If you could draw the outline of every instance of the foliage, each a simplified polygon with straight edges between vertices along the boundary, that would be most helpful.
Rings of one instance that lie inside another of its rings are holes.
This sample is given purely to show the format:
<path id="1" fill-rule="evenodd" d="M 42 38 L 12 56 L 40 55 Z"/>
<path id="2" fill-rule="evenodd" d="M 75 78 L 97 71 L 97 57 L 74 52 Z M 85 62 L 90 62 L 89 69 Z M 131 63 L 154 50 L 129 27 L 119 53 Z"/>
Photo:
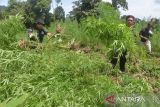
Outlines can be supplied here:
<path id="1" fill-rule="evenodd" d="M 128 50 L 133 52 L 132 47 L 134 44 L 130 47 L 133 42 L 132 39 L 127 47 L 126 45 L 128 41 L 125 40 L 129 40 L 132 38 L 130 29 L 123 24 L 119 18 L 119 14 L 117 10 L 114 9 L 109 5 L 102 4 L 99 9 L 100 11 L 100 18 L 91 17 L 86 20 L 85 24 L 79 25 L 74 21 L 72 22 L 67 20 L 65 23 L 60 23 L 64 31 L 64 34 L 62 34 L 62 43 L 56 43 L 56 38 L 52 39 L 48 42 L 45 37 L 44 43 L 41 44 L 42 48 L 38 49 L 29 50 L 21 49 L 14 47 L 14 44 L 10 49 L 10 44 L 18 40 L 18 38 L 24 38 L 23 31 L 24 30 L 23 25 L 21 21 L 21 17 L 17 16 L 6 19 L 0 22 L 0 40 L 1 38 L 0 55 L 0 106 L 5 106 L 7 107 L 11 105 L 12 107 L 16 106 L 21 107 L 73 107 L 103 107 L 106 99 L 106 94 L 111 93 L 116 93 L 114 94 L 123 93 L 125 95 L 128 93 L 151 93 L 153 92 L 158 93 L 159 91 L 155 92 L 159 88 L 160 84 L 159 80 L 160 74 L 159 62 L 158 58 L 150 56 L 145 59 L 137 58 L 139 62 L 137 66 L 130 64 L 131 67 L 128 67 L 128 72 L 122 73 L 117 69 L 112 69 L 112 67 L 109 60 L 108 55 L 103 53 L 108 51 L 108 48 L 111 48 L 114 40 L 118 40 L 118 43 L 122 42 L 124 44 L 124 48 L 132 48 Z M 105 51 L 101 50 L 102 46 L 99 51 L 92 50 L 88 53 L 79 52 L 79 50 L 75 51 L 69 49 L 68 46 L 72 39 L 76 42 L 80 41 L 87 44 L 84 45 L 91 47 L 85 42 L 87 42 L 95 46 L 95 44 L 101 44 L 105 45 Z M 55 30 L 55 23 L 53 23 L 49 29 L 51 31 Z M 131 72 L 132 68 L 136 68 L 140 68 L 140 71 L 136 72 Z M 9 35 L 6 39 L 4 35 Z M 5 40 L 7 43 L 2 44 Z M 139 106 L 147 106 L 143 104 Z M 140 50 L 137 50 L 137 54 Z"/>
<path id="2" fill-rule="evenodd" d="M 34 18 L 34 21 L 40 18 L 45 20 L 45 22 L 48 17 L 50 8 L 51 0 L 46 0 L 48 1 L 44 0 L 37 0 L 39 1 L 35 0 L 27 0 L 29 8 L 30 9 L 32 10 L 28 10 L 28 8 L 26 8 L 27 13 L 30 13 L 25 15 L 27 15 L 31 16 L 29 15 L 33 16 L 35 17 L 31 17 L 29 18 Z M 50 23 L 47 23 L 48 26 Z M 32 21 L 31 19 L 30 21 Z"/>
<path id="3" fill-rule="evenodd" d="M 4 11 L 6 8 L 6 6 L 0 6 L 0 11 Z"/>
<path id="4" fill-rule="evenodd" d="M 7 11 L 10 13 L 8 14 L 15 15 L 18 13 L 24 16 L 24 22 L 27 28 L 32 27 L 34 26 L 32 25 L 36 22 L 34 21 L 40 18 L 44 20 L 47 26 L 48 24 L 48 27 L 51 21 L 51 17 L 50 12 L 49 14 L 50 8 L 51 0 L 37 0 L 39 1 L 33 0 L 22 1 L 16 0 L 9 0 L 9 6 L 7 7 Z"/>
<path id="5" fill-rule="evenodd" d="M 160 23 L 160 19 L 154 18 L 152 18 L 149 22 L 153 27 L 153 28 L 155 32 L 159 32 L 160 30 L 159 31 Z"/>
<path id="6" fill-rule="evenodd" d="M 24 15 L 24 11 L 26 7 L 26 2 L 24 2 L 17 0 L 9 0 L 9 3 L 8 1 L 9 6 L 7 8 L 7 13 L 8 11 L 10 15 L 16 15 L 18 13 L 22 15 Z"/>
<path id="7" fill-rule="evenodd" d="M 126 50 L 127 50 L 132 53 L 136 52 L 135 51 L 134 49 L 136 49 L 136 45 L 133 37 L 134 37 L 131 32 L 129 28 L 127 28 L 127 26 L 122 24 L 112 23 L 111 24 L 107 23 L 104 21 L 100 19 L 99 20 L 95 19 L 91 19 L 87 20 L 86 28 L 87 26 L 86 30 L 88 33 L 89 36 L 93 38 L 97 38 L 98 40 L 99 41 L 103 43 L 108 47 L 110 47 L 110 48 L 113 53 L 111 54 L 116 53 L 121 53 Z M 93 25 L 95 26 L 92 26 Z"/>
<path id="8" fill-rule="evenodd" d="M 152 46 L 154 51 L 159 52 L 160 50 L 160 42 L 159 44 L 160 36 L 159 38 L 160 33 L 159 32 L 155 32 L 153 36 L 151 38 Z"/>
<path id="9" fill-rule="evenodd" d="M 83 18 L 84 18 L 88 16 L 98 16 L 99 13 L 98 12 L 96 8 L 97 7 L 99 2 L 101 2 L 101 0 L 77 0 L 79 1 L 74 1 L 73 4 L 74 4 L 73 9 L 70 13 L 70 16 L 72 19 L 76 19 L 79 24 L 80 22 Z"/>
<path id="10" fill-rule="evenodd" d="M 64 22 L 65 20 L 65 13 L 64 9 L 60 6 L 59 6 L 55 8 L 55 15 L 54 13 L 55 17 L 55 20 L 62 21 Z"/>
<path id="11" fill-rule="evenodd" d="M 114 9 L 110 3 L 103 3 L 103 2 L 98 6 L 98 10 L 100 14 L 100 16 L 99 17 L 105 20 L 106 21 L 108 21 L 105 23 L 112 23 L 112 22 L 116 23 L 120 23 L 121 19 L 120 21 L 120 12 L 118 10 Z"/>
<path id="12" fill-rule="evenodd" d="M 126 0 L 112 0 L 112 6 L 116 9 L 117 9 L 121 7 L 125 10 L 128 9 L 128 4 Z"/>
<path id="13" fill-rule="evenodd" d="M 27 97 L 27 93 L 25 96 L 25 94 L 20 97 L 18 98 L 9 99 L 3 102 L 1 103 L 3 104 L 0 104 L 1 107 L 15 107 L 19 106 L 23 104 Z"/>
<path id="14" fill-rule="evenodd" d="M 93 18 L 87 18 L 89 19 L 85 21 L 87 35 L 88 35 L 87 38 L 91 38 L 88 40 L 94 40 L 93 38 L 97 38 L 92 42 L 96 42 L 99 41 L 99 42 L 104 44 L 111 49 L 113 53 L 121 53 L 125 50 L 127 50 L 132 53 L 133 53 L 137 50 L 133 50 L 136 49 L 136 45 L 134 39 L 134 37 L 131 31 L 126 25 L 122 24 L 121 23 L 121 22 L 117 20 L 118 18 L 115 10 L 110 11 L 109 9 L 109 12 L 115 11 L 111 14 L 113 15 L 109 14 L 110 17 L 105 17 L 105 14 L 104 17 L 98 19 L 91 17 Z M 102 7 L 101 5 L 100 7 Z M 110 7 L 109 8 L 110 10 Z M 107 11 L 106 12 L 107 14 Z M 102 15 L 103 17 L 103 14 Z M 118 21 L 115 21 L 116 20 Z"/>
<path id="15" fill-rule="evenodd" d="M 26 107 L 30 107 L 39 105 L 40 107 L 45 105 L 49 107 L 52 106 L 65 106 L 67 103 L 70 107 L 72 102 L 74 106 L 78 105 L 96 105 L 95 99 L 101 97 L 95 90 L 99 90 L 102 95 L 104 89 L 110 91 L 114 91 L 115 87 L 106 77 L 101 75 L 101 71 L 109 69 L 109 65 L 108 65 L 102 60 L 95 56 L 91 58 L 87 56 L 65 51 L 64 54 L 56 50 L 52 52 L 46 51 L 40 55 L 35 55 L 25 52 L 16 52 L 8 51 L 8 52 L 1 50 L 1 61 L 6 59 L 5 63 L 1 62 L 1 77 L 2 75 L 1 81 L 1 85 L 0 92 L 5 94 L 1 94 L 0 100 L 6 99 L 12 97 L 22 95 L 25 93 L 30 93 L 27 99 L 23 105 Z M 41 99 L 41 103 L 39 103 L 38 99 Z M 98 85 L 102 83 L 107 85 Z M 44 55 L 48 55 L 45 58 Z M 97 78 L 96 75 L 100 75 Z M 81 96 L 82 94 L 83 92 L 83 96 Z M 54 58 L 51 60 L 49 59 Z M 15 69 L 12 68 L 15 67 Z"/>
<path id="16" fill-rule="evenodd" d="M 0 11 L 0 20 L 1 20 L 5 19 L 8 15 L 9 14 L 5 11 Z"/>
<path id="17" fill-rule="evenodd" d="M 17 33 L 18 35 L 19 31 L 24 31 L 25 29 L 23 25 L 21 19 L 22 21 L 22 17 L 17 15 L 18 16 L 10 16 L 9 19 L 7 19 L 0 21 L 0 48 L 1 48 L 5 49 L 10 47 L 11 43 L 16 42 L 17 42 L 16 35 Z"/>
<path id="18" fill-rule="evenodd" d="M 6 11 L 5 13 L 5 11 L 7 7 L 5 6 L 0 6 L 0 20 L 5 18 Z"/>
<path id="19" fill-rule="evenodd" d="M 141 78 L 142 79 L 136 79 L 136 80 L 133 78 L 127 75 L 124 75 L 122 78 L 123 83 L 121 84 L 123 88 L 124 86 L 124 88 L 125 89 L 121 90 L 123 94 L 124 93 L 128 90 L 130 90 L 131 93 L 136 92 L 134 93 L 138 93 L 140 90 L 143 91 L 148 92 L 146 91 L 150 92 L 148 91 L 152 89 L 149 89 L 153 87 L 149 86 L 151 85 L 147 83 L 145 79 Z"/>
<path id="20" fill-rule="evenodd" d="M 0 61 L 1 71 L 1 86 L 0 91 L 1 93 L 0 100 L 3 101 L 8 98 L 13 99 L 17 96 L 21 96 L 28 92 L 28 96 L 26 99 L 21 105 L 25 107 L 44 106 L 53 107 L 62 106 L 62 107 L 67 105 L 68 107 L 77 106 L 100 106 L 104 98 L 105 94 L 110 93 L 116 93 L 124 91 L 129 93 L 136 92 L 148 92 L 150 88 L 147 86 L 145 81 L 140 79 L 135 81 L 129 77 L 124 76 L 124 82 L 122 86 L 117 84 L 105 74 L 111 70 L 111 65 L 109 64 L 102 58 L 97 54 L 92 54 L 88 55 L 82 54 L 78 54 L 74 52 L 70 52 L 67 50 L 62 50 L 55 47 L 49 47 L 49 43 L 45 49 L 42 53 L 36 53 L 36 54 L 29 52 L 9 51 L 1 50 L 0 52 L 1 58 L 0 56 L 1 63 Z M 143 89 L 141 85 L 144 85 Z"/>
<path id="21" fill-rule="evenodd" d="M 57 8 L 58 6 L 61 2 L 61 0 L 55 0 L 56 4 L 57 2 Z"/>

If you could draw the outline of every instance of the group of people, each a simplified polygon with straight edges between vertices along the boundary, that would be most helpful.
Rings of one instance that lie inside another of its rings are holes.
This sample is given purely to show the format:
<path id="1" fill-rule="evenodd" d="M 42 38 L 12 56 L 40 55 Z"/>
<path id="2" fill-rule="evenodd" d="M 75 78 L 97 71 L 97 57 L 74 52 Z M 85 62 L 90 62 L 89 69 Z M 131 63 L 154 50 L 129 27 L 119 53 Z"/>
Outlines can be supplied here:
<path id="1" fill-rule="evenodd" d="M 153 34 L 152 29 L 153 31 L 153 27 L 151 23 L 148 23 L 146 27 L 142 29 L 141 30 L 138 35 L 139 35 L 141 43 L 146 47 L 149 53 L 151 53 L 151 45 L 150 38 Z M 129 14 L 126 18 L 126 24 L 130 29 L 131 27 L 131 29 L 133 33 L 133 35 L 137 36 L 137 34 L 135 34 L 134 27 L 135 29 L 136 20 L 134 16 L 130 15 Z M 120 69 L 122 72 L 126 71 L 125 66 L 127 59 L 126 60 L 127 50 L 126 50 L 124 51 L 123 51 L 119 58 L 120 64 L 119 62 Z M 111 61 L 111 63 L 113 67 L 114 69 L 118 61 L 118 53 L 115 53 Z"/>
<path id="2" fill-rule="evenodd" d="M 33 36 L 33 30 L 31 29 L 28 30 L 28 34 L 30 41 L 36 41 L 38 39 L 39 42 L 42 43 L 45 35 L 49 35 L 50 36 L 55 34 L 51 33 L 50 33 L 46 31 L 44 27 L 45 25 L 44 21 L 41 19 L 40 19 L 36 21 L 37 37 L 37 39 L 34 34 Z M 153 35 L 153 31 L 152 33 L 153 28 L 151 24 L 149 22 L 148 25 L 139 32 L 139 36 L 141 39 L 142 44 L 144 44 L 147 48 L 150 53 L 151 51 L 151 43 L 149 38 Z M 135 32 L 134 30 L 136 22 L 136 20 L 134 16 L 130 15 L 129 14 L 126 18 L 126 25 L 132 30 L 133 34 L 134 35 L 138 35 L 133 32 Z M 126 57 L 127 53 L 127 50 L 123 51 L 121 56 L 119 57 L 120 59 L 119 58 L 120 64 L 119 63 L 120 69 L 122 72 L 126 70 L 125 67 L 126 61 L 127 61 Z M 111 61 L 111 62 L 113 66 L 113 68 L 115 67 L 118 61 L 118 53 L 115 53 Z M 56 34 L 59 34 L 61 32 L 61 28 L 60 25 L 58 25 L 56 31 L 55 35 Z"/>

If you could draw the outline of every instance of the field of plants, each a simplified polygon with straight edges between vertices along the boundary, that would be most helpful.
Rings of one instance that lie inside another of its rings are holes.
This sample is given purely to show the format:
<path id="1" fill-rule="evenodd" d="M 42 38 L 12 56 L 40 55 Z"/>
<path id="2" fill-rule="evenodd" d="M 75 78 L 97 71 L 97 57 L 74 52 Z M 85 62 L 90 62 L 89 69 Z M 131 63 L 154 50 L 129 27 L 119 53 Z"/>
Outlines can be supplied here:
<path id="1" fill-rule="evenodd" d="M 63 30 L 62 37 L 59 37 L 48 40 L 46 36 L 43 44 L 36 43 L 39 48 L 34 49 L 24 48 L 23 49 L 18 46 L 19 39 L 27 39 L 26 29 L 21 21 L 23 18 L 20 16 L 12 16 L 7 19 L 0 21 L 0 107 L 110 107 L 110 105 L 105 105 L 106 101 L 105 100 L 108 94 L 124 94 L 124 95 L 133 93 L 138 94 L 148 94 L 156 95 L 160 94 L 160 42 L 160 32 L 157 30 L 152 38 L 153 54 L 149 55 L 144 48 L 135 38 L 130 36 L 131 32 L 122 21 L 118 18 L 119 14 L 113 8 L 102 5 L 101 15 L 99 19 L 91 17 L 84 20 L 79 26 L 76 22 L 68 20 L 64 23 L 61 23 Z M 116 46 L 119 50 L 128 49 L 127 71 L 123 73 L 119 71 L 118 66 L 113 70 L 110 63 L 110 59 Z M 136 107 L 158 107 L 158 104 L 151 102 L 146 102 L 136 105 Z M 135 107 L 135 105 L 126 104 L 120 104 L 115 107 Z M 52 23 L 48 29 L 53 33 L 55 30 L 55 23 Z M 110 10 L 107 12 L 102 10 L 106 8 Z M 141 27 L 141 23 L 137 23 L 137 26 Z M 141 29 L 137 27 L 137 31 L 137 32 Z"/>

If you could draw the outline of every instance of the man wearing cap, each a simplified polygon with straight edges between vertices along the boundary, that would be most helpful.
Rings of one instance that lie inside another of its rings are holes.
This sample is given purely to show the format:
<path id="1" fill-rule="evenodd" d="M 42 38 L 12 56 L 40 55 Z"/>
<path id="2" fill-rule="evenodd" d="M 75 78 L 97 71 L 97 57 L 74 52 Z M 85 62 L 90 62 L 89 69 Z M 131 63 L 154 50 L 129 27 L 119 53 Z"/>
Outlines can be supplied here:
<path id="1" fill-rule="evenodd" d="M 51 33 L 48 33 L 44 28 L 45 23 L 44 22 L 42 19 L 38 19 L 36 22 L 36 27 L 38 32 L 36 33 L 38 33 L 37 37 L 38 37 L 40 43 L 44 42 L 43 41 L 44 36 L 47 35 L 51 35 Z"/>

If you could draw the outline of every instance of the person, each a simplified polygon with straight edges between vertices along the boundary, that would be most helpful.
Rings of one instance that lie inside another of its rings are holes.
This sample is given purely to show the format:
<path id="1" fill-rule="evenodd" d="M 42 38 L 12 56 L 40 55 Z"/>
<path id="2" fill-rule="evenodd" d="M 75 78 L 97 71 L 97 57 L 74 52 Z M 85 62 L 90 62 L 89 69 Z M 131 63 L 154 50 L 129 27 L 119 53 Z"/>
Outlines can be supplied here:
<path id="1" fill-rule="evenodd" d="M 141 30 L 139 34 L 141 39 L 141 41 L 147 48 L 149 52 L 150 54 L 151 52 L 151 43 L 149 39 L 153 34 L 152 30 L 152 26 L 149 22 L 147 26 L 147 27 Z"/>
<path id="2" fill-rule="evenodd" d="M 40 43 L 42 43 L 45 35 L 49 35 L 50 37 L 51 33 L 48 33 L 45 29 L 44 27 L 45 25 L 44 21 L 42 19 L 38 19 L 36 22 L 37 33 L 37 37 L 38 37 Z"/>
<path id="3" fill-rule="evenodd" d="M 28 36 L 31 42 L 32 41 L 36 41 L 37 39 L 33 33 L 33 29 L 29 28 L 28 31 Z"/>
<path id="4" fill-rule="evenodd" d="M 126 71 L 125 65 L 127 60 L 126 58 L 127 52 L 127 50 L 124 50 L 120 56 L 119 59 L 120 57 L 120 64 L 119 62 L 120 69 L 122 72 Z M 126 24 L 130 29 L 131 27 L 131 29 L 133 33 L 134 36 L 134 31 L 135 21 L 135 17 L 131 15 L 128 15 L 126 18 Z M 116 52 L 115 52 L 111 61 L 111 63 L 113 67 L 114 69 L 118 61 L 118 54 L 120 53 Z"/>
<path id="5" fill-rule="evenodd" d="M 126 18 L 126 25 L 130 28 L 134 28 L 135 26 L 135 24 L 136 20 L 135 22 L 135 17 L 131 15 L 128 15 Z"/>
<path id="6" fill-rule="evenodd" d="M 132 15 L 128 15 L 126 18 L 126 24 L 131 30 L 134 36 L 138 35 L 137 34 L 135 31 L 136 18 Z"/>

